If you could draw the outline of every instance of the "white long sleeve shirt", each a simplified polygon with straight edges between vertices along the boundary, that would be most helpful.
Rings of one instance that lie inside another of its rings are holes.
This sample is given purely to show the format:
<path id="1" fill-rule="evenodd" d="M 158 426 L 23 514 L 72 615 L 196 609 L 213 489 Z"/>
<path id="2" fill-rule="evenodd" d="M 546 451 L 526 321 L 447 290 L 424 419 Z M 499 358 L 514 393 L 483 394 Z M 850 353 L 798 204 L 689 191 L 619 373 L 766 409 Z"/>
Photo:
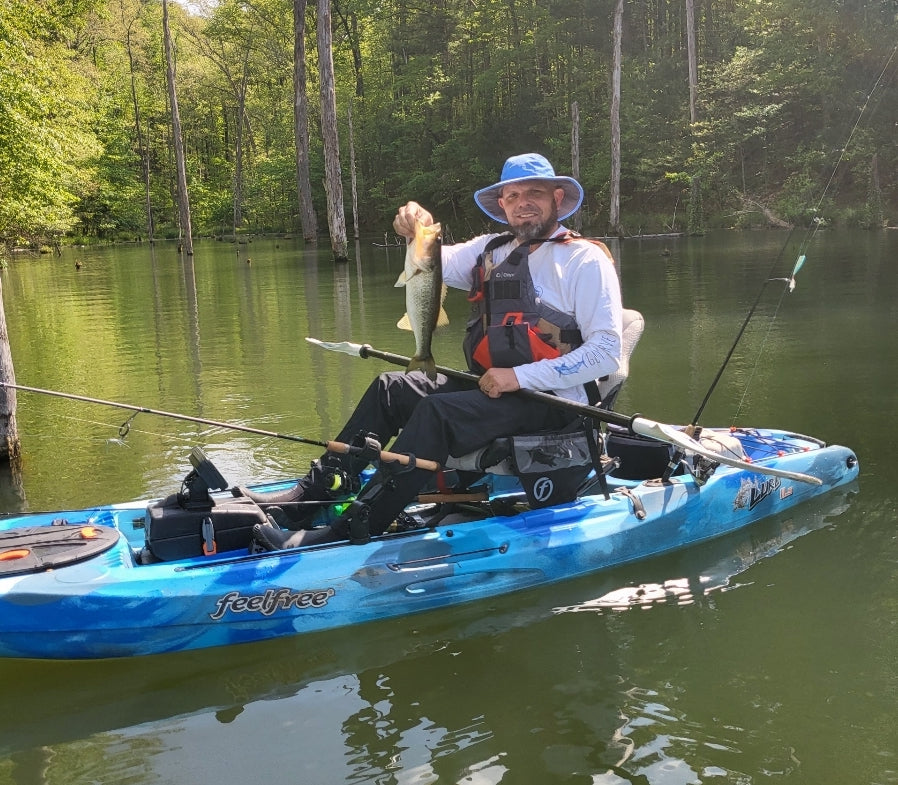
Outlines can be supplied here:
<path id="1" fill-rule="evenodd" d="M 552 391 L 560 396 L 582 403 L 589 402 L 582 384 L 611 374 L 618 368 L 621 350 L 622 308 L 619 281 L 612 259 L 599 245 L 582 240 L 567 243 L 545 242 L 529 254 L 528 263 L 537 296 L 553 308 L 574 317 L 584 342 L 581 346 L 562 356 L 521 365 L 514 368 L 519 385 L 525 389 Z M 463 243 L 443 247 L 442 253 L 444 282 L 449 286 L 469 291 L 473 282 L 473 271 L 477 257 L 482 253 L 488 241 L 497 235 L 491 233 Z M 493 253 L 494 265 L 503 261 L 519 243 L 512 241 L 495 249 Z M 562 226 L 555 234 L 566 232 Z"/>

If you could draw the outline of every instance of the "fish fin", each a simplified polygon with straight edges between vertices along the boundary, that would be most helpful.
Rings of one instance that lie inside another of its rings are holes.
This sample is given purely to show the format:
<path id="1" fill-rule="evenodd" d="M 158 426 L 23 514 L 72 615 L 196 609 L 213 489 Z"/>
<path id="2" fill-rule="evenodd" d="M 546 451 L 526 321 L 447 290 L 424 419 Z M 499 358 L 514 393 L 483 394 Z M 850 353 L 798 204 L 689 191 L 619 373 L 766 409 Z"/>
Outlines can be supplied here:
<path id="1" fill-rule="evenodd" d="M 406 369 L 406 373 L 416 370 L 423 370 L 431 381 L 435 381 L 437 377 L 436 363 L 433 357 L 429 356 L 425 358 L 420 358 L 414 355 L 410 360 Z"/>
<path id="2" fill-rule="evenodd" d="M 407 281 L 405 273 L 405 269 L 400 273 L 399 277 L 394 285 L 394 288 L 402 287 L 406 286 Z"/>
<path id="3" fill-rule="evenodd" d="M 405 313 L 401 319 L 397 323 L 397 328 L 404 330 L 413 331 L 413 327 L 412 327 L 408 313 Z"/>

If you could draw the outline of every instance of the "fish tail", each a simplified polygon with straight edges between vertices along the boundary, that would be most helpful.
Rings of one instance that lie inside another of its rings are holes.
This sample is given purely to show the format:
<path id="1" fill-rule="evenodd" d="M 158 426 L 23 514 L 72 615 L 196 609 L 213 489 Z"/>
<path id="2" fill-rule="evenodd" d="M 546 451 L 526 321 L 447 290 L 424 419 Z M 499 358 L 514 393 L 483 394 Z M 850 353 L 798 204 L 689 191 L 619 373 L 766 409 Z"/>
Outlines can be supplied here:
<path id="1" fill-rule="evenodd" d="M 407 373 L 416 370 L 423 370 L 431 381 L 435 381 L 437 376 L 436 364 L 434 359 L 430 354 L 426 357 L 422 358 L 416 355 L 411 358 L 406 370 Z"/>

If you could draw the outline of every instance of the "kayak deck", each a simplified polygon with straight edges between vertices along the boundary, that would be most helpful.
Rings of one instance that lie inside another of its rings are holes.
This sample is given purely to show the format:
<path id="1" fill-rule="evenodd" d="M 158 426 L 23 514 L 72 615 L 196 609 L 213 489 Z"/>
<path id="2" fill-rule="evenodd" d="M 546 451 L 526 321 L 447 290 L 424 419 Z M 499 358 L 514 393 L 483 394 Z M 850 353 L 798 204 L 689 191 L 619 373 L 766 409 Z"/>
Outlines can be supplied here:
<path id="1" fill-rule="evenodd" d="M 115 532 L 112 544 L 97 555 L 57 568 L 0 577 L 0 656 L 67 658 L 118 657 L 225 645 L 328 629 L 427 610 L 566 579 L 670 551 L 729 533 L 856 479 L 858 463 L 852 450 L 785 432 L 758 430 L 735 433 L 750 460 L 814 475 L 820 486 L 722 466 L 700 482 L 688 471 L 666 482 L 608 477 L 613 492 L 540 509 L 526 509 L 518 492 L 496 480 L 488 504 L 425 505 L 412 509 L 422 527 L 383 535 L 363 545 L 337 544 L 254 554 L 245 546 L 203 552 L 203 533 L 191 534 L 193 555 L 169 560 L 146 559 L 147 524 L 152 523 L 156 502 L 146 500 L 76 511 L 24 515 L 2 521 L 0 532 L 64 524 L 67 531 L 91 526 Z M 227 509 L 233 499 L 216 493 L 214 501 Z M 253 487 L 257 490 L 277 490 L 288 482 Z"/>

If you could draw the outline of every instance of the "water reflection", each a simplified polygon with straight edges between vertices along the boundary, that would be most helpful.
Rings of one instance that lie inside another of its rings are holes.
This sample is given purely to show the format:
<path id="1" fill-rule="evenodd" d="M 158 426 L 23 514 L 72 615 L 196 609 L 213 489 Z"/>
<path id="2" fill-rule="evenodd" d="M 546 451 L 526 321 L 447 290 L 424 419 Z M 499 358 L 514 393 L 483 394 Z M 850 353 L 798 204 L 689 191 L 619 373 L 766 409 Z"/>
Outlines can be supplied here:
<path id="1" fill-rule="evenodd" d="M 555 609 L 555 613 L 564 613 L 621 611 L 661 604 L 689 605 L 715 592 L 728 590 L 739 586 L 733 580 L 762 559 L 775 555 L 797 539 L 830 523 L 834 518 L 847 510 L 858 489 L 856 482 L 848 487 L 846 493 L 833 494 L 812 501 L 786 516 L 765 520 L 742 532 L 707 543 L 699 549 L 689 549 L 680 557 L 684 576 L 668 578 L 661 582 L 650 582 L 616 588 L 598 597 Z M 697 554 L 701 561 L 707 564 L 703 567 L 697 563 Z M 705 560 L 717 559 L 709 563 Z"/>

